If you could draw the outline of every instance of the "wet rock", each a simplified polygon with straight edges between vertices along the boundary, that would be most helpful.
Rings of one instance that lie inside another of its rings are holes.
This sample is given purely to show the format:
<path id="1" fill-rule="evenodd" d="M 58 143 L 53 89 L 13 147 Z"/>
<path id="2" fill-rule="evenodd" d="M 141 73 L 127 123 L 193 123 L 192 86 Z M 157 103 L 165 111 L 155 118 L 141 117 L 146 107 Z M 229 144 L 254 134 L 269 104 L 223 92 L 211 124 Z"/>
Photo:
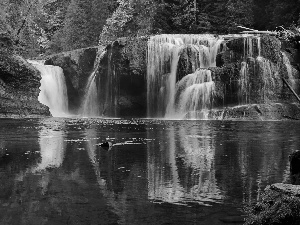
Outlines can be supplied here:
<path id="1" fill-rule="evenodd" d="M 75 114 L 80 114 L 82 105 L 86 91 L 88 80 L 92 73 L 95 72 L 96 79 L 95 80 L 98 90 L 99 108 L 100 116 L 115 117 L 145 117 L 146 115 L 146 63 L 147 39 L 142 38 L 137 40 L 124 39 L 116 41 L 109 45 L 75 50 L 68 52 L 63 52 L 55 55 L 47 56 L 46 65 L 52 65 L 59 66 L 63 69 L 66 79 L 70 111 Z M 101 57 L 99 57 L 105 47 L 106 53 Z"/>
<path id="2" fill-rule="evenodd" d="M 13 39 L 11 35 L 9 34 L 4 32 L 0 32 L 0 48 L 3 48 L 11 50 L 13 49 Z"/>
<path id="3" fill-rule="evenodd" d="M 176 76 L 177 74 L 176 80 L 178 81 L 182 79 L 185 75 L 193 73 L 197 68 L 200 68 L 199 59 L 197 58 L 199 58 L 198 54 L 199 54 L 197 49 L 191 45 L 186 45 L 179 53 L 180 57 L 179 58 L 177 72 Z"/>
<path id="4" fill-rule="evenodd" d="M 283 104 L 273 103 L 270 104 L 251 104 L 224 108 L 220 109 L 214 109 L 209 111 L 208 116 L 209 119 L 240 120 L 300 120 L 300 106 L 297 104 L 293 104 L 285 103 Z"/>
<path id="5" fill-rule="evenodd" d="M 295 185 L 300 185 L 300 151 L 295 151 L 297 152 L 293 152 L 289 157 L 290 165 L 290 173 L 291 183 Z"/>
<path id="6" fill-rule="evenodd" d="M 51 55 L 46 57 L 45 65 L 52 65 L 62 67 L 66 81 L 68 97 L 69 101 L 69 110 L 73 113 L 77 113 L 80 106 L 80 102 L 82 101 L 82 96 L 84 96 L 86 86 L 88 79 L 92 72 L 94 67 L 95 59 L 96 61 L 96 56 L 98 49 L 97 47 L 93 47 L 89 48 L 79 49 L 73 51 L 58 53 L 60 54 Z"/>
<path id="7" fill-rule="evenodd" d="M 273 62 L 274 63 L 279 63 L 281 60 L 281 44 L 280 40 L 273 36 L 269 35 L 262 35 L 261 38 L 261 55 L 265 58 Z"/>

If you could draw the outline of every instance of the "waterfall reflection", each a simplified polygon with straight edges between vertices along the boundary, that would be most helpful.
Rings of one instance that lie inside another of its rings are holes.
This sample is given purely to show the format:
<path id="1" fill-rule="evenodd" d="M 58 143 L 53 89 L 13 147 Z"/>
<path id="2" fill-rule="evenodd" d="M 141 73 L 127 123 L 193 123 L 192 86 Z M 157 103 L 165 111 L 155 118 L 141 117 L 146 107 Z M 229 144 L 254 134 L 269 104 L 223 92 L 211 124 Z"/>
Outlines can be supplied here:
<path id="1" fill-rule="evenodd" d="M 42 129 L 39 133 L 40 138 L 39 139 L 40 149 L 41 161 L 33 170 L 33 172 L 41 171 L 42 170 L 53 167 L 53 168 L 57 168 L 61 166 L 63 162 L 64 156 L 65 154 L 66 144 L 64 141 L 64 132 L 60 130 L 56 130 L 44 128 L 42 128 Z"/>
<path id="2" fill-rule="evenodd" d="M 85 133 L 86 139 L 87 140 L 86 145 L 86 149 L 90 160 L 93 166 L 93 167 L 99 187 L 102 191 L 105 191 L 106 189 L 106 182 L 105 180 L 101 178 L 101 172 L 100 168 L 99 161 L 97 158 L 97 152 L 96 154 L 97 145 L 96 145 L 98 142 L 96 136 L 97 138 L 97 135 L 96 130 L 92 129 L 87 129 Z"/>
<path id="3" fill-rule="evenodd" d="M 218 187 L 215 176 L 215 165 L 214 161 L 215 153 L 215 145 L 212 130 L 205 125 L 196 127 L 182 126 L 171 126 L 161 130 L 158 135 L 148 131 L 148 138 L 150 139 L 159 137 L 159 142 L 148 143 L 148 180 L 149 184 L 148 191 L 149 199 L 156 201 L 161 201 L 171 203 L 181 203 L 196 202 L 200 204 L 207 204 L 210 202 L 220 202 L 224 197 Z"/>

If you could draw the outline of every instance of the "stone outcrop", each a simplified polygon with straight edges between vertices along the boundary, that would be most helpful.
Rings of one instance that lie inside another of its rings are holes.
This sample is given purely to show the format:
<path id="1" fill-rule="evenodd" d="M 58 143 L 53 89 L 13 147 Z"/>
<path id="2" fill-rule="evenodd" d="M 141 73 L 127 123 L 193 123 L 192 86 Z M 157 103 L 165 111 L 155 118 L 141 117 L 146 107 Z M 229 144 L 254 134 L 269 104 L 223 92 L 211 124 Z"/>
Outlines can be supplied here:
<path id="1" fill-rule="evenodd" d="M 136 54 L 132 51 L 136 51 L 138 47 L 131 47 L 139 42 L 121 39 L 105 47 L 106 54 L 100 58 L 97 52 L 101 53 L 103 49 L 101 46 L 92 48 L 81 49 L 48 56 L 44 64 L 59 66 L 63 69 L 66 80 L 68 92 L 70 111 L 76 114 L 80 114 L 87 88 L 87 82 L 92 73 L 95 72 L 100 106 L 101 116 L 118 117 L 146 117 L 146 83 L 145 79 L 146 67 L 146 59 L 147 39 L 143 43 L 143 48 Z"/>
<path id="2" fill-rule="evenodd" d="M 287 68 L 283 61 L 283 57 L 281 52 L 285 52 L 282 48 L 281 43 L 278 39 L 272 36 L 266 36 L 264 35 L 260 37 L 260 53 L 258 46 L 258 39 L 248 39 L 244 37 L 228 40 L 226 46 L 228 47 L 218 55 L 220 59 L 216 68 L 211 68 L 216 86 L 216 95 L 215 104 L 219 105 L 221 101 L 225 105 L 255 104 L 296 102 L 296 100 L 290 91 L 283 83 L 282 78 L 288 79 L 298 80 L 299 76 L 299 72 L 293 67 L 291 67 L 294 72 L 292 75 L 294 78 L 288 77 Z M 249 49 L 245 49 L 245 43 L 249 45 L 250 40 L 252 54 L 249 54 Z M 245 73 L 243 78 L 242 70 L 245 69 Z M 245 90 L 241 90 L 242 82 Z"/>
<path id="3" fill-rule="evenodd" d="M 283 44 L 274 36 L 262 35 L 259 40 L 240 36 L 225 37 L 225 43 L 221 44 L 219 53 L 216 60 L 216 67 L 210 68 L 215 86 L 212 108 L 214 109 L 210 113 L 212 119 L 220 118 L 227 119 L 299 119 L 299 106 L 296 99 L 283 82 L 282 78 L 293 80 L 295 91 L 299 93 L 299 81 L 300 75 L 298 65 L 300 61 L 298 55 L 299 51 L 291 45 Z M 64 71 L 68 88 L 69 104 L 71 112 L 80 114 L 86 90 L 88 79 L 94 70 L 96 75 L 101 115 L 106 116 L 117 116 L 142 117 L 146 116 L 146 79 L 147 61 L 146 57 L 148 37 L 135 40 L 121 39 L 105 47 L 106 52 L 99 62 L 99 47 L 82 49 L 58 54 L 47 57 L 45 64 L 60 66 Z M 194 65 L 195 59 L 199 56 L 191 44 L 181 48 L 177 72 L 177 80 L 194 71 L 200 65 Z M 284 63 L 283 54 L 290 60 L 290 68 Z M 241 72 L 244 68 L 247 73 L 244 78 Z M 241 82 L 244 82 L 244 89 L 241 89 Z M 167 72 L 171 68 L 165 68 Z"/>
<path id="4" fill-rule="evenodd" d="M 15 117 L 32 116 L 50 116 L 49 108 L 38 102 L 39 89 L 41 77 L 39 72 L 29 64 L 26 60 L 19 56 L 12 53 L 9 49 L 5 47 L 6 48 L 0 48 L 0 117 L 10 117 L 17 116 Z"/>
<path id="5" fill-rule="evenodd" d="M 58 54 L 52 55 L 46 57 L 45 65 L 51 65 L 58 66 L 62 68 L 65 76 L 67 88 L 68 97 L 69 101 L 69 112 L 77 114 L 80 107 L 80 103 L 82 102 L 85 92 L 86 85 L 89 77 L 93 71 L 95 60 L 96 62 L 96 56 L 98 49 L 97 47 L 92 47 L 90 48 L 85 48 L 67 52 L 63 52 Z"/>

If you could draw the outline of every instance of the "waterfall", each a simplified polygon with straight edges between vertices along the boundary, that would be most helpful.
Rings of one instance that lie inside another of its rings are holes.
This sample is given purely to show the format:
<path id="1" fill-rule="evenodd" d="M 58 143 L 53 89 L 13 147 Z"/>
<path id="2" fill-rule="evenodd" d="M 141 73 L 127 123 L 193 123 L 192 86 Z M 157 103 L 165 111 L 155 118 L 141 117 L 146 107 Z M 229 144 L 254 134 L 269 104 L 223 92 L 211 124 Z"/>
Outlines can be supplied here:
<path id="1" fill-rule="evenodd" d="M 283 57 L 283 63 L 286 67 L 287 71 L 288 79 L 290 83 L 294 90 L 296 89 L 296 84 L 295 80 L 293 76 L 293 69 L 290 63 L 290 61 L 286 54 L 287 53 L 281 52 Z"/>
<path id="2" fill-rule="evenodd" d="M 244 60 L 241 64 L 240 74 L 240 78 L 238 82 L 240 88 L 239 89 L 239 102 L 245 103 L 247 104 L 249 103 L 250 83 L 248 72 L 248 66 L 246 62 Z"/>
<path id="3" fill-rule="evenodd" d="M 210 72 L 208 68 L 216 66 L 216 58 L 223 40 L 212 35 L 158 35 L 150 38 L 148 45 L 147 89 L 147 101 L 148 117 L 156 117 L 175 118 L 182 119 L 187 113 L 204 110 L 209 108 L 211 104 L 214 87 Z M 184 69 L 180 73 L 177 71 Z M 184 63 L 186 66 L 181 67 Z"/>
<path id="4" fill-rule="evenodd" d="M 82 115 L 85 116 L 101 116 L 102 112 L 100 112 L 101 104 L 99 97 L 99 93 L 97 85 L 97 77 L 101 59 L 103 58 L 106 53 L 106 51 L 103 47 L 98 50 L 98 56 L 95 62 L 94 68 L 92 73 L 88 79 L 88 80 L 86 88 L 86 92 L 83 103 L 82 108 Z"/>
<path id="5" fill-rule="evenodd" d="M 38 98 L 39 102 L 49 107 L 51 114 L 55 117 L 59 117 L 68 115 L 68 102 L 67 89 L 65 80 L 62 68 L 55 66 L 49 65 L 45 65 L 40 62 L 36 61 L 29 61 L 36 69 L 40 71 L 42 79 L 41 80 L 40 92 Z"/>
<path id="6" fill-rule="evenodd" d="M 275 86 L 275 79 L 278 74 L 279 67 L 267 59 L 262 57 L 261 52 L 261 36 L 244 36 L 244 50 L 243 58 L 241 62 L 240 76 L 238 82 L 239 88 L 238 92 L 239 98 L 239 105 L 255 103 L 264 103 L 268 101 L 272 96 Z M 251 92 L 258 94 L 260 98 L 251 99 Z"/>
<path id="7" fill-rule="evenodd" d="M 262 103 L 268 102 L 270 98 L 272 98 L 276 87 L 275 84 L 275 79 L 278 74 L 279 69 L 278 69 L 277 65 L 266 59 L 262 57 L 258 56 L 256 60 L 256 61 L 258 65 L 258 75 L 262 82 L 261 81 L 261 86 L 259 91 L 262 99 Z"/>
<path id="8" fill-rule="evenodd" d="M 189 118 L 198 118 L 197 114 L 192 115 L 197 111 L 199 111 L 211 108 L 212 101 L 212 97 L 214 90 L 215 85 L 212 79 L 210 70 L 199 69 L 193 73 L 186 76 L 179 81 L 176 86 L 176 101 L 173 111 L 167 111 L 167 118 L 184 118 L 189 111 Z M 206 119 L 206 116 L 202 116 L 201 119 Z"/>

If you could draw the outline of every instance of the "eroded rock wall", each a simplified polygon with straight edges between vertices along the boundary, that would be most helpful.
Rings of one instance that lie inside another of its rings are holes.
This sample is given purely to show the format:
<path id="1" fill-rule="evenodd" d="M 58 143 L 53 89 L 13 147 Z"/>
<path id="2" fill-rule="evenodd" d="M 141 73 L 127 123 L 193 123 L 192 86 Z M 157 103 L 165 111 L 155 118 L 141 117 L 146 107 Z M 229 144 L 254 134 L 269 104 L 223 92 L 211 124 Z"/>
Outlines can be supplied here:
<path id="1" fill-rule="evenodd" d="M 45 64 L 59 66 L 63 69 L 67 84 L 70 111 L 76 114 L 81 114 L 84 100 L 87 90 L 87 82 L 92 73 L 96 71 L 96 77 L 100 108 L 101 116 L 118 117 L 146 117 L 146 83 L 145 79 L 146 67 L 146 60 L 147 38 L 140 42 L 132 40 L 121 39 L 105 47 L 106 52 L 99 63 L 99 55 L 97 57 L 97 52 L 100 54 L 104 47 L 98 47 L 82 49 L 53 55 L 47 57 Z"/>
<path id="2" fill-rule="evenodd" d="M 14 116 L 18 117 L 27 116 L 50 116 L 49 108 L 38 101 L 39 90 L 41 77 L 39 72 L 29 64 L 26 60 L 4 47 L 0 49 L 0 117 L 10 117 Z"/>
<path id="3" fill-rule="evenodd" d="M 98 48 L 96 47 L 92 47 L 90 48 L 85 48 L 67 52 L 63 52 L 58 54 L 52 55 L 46 57 L 45 65 L 51 65 L 58 66 L 62 68 L 65 76 L 67 86 L 67 90 L 69 102 L 69 112 L 77 114 L 81 103 L 85 93 L 85 90 L 88 78 L 92 72 L 94 67 L 94 63 L 96 59 L 96 56 Z"/>
<path id="4" fill-rule="evenodd" d="M 283 82 L 282 77 L 289 81 L 293 79 L 295 92 L 299 93 L 299 67 L 300 63 L 299 52 L 293 45 L 280 42 L 276 37 L 267 35 L 251 38 L 238 35 L 225 37 L 216 59 L 216 67 L 210 68 L 215 86 L 214 98 L 212 107 L 216 109 L 211 115 L 218 113 L 224 114 L 224 107 L 228 110 L 223 119 L 231 119 L 230 115 L 240 118 L 239 113 L 243 112 L 243 119 L 250 115 L 249 119 L 275 119 L 290 118 L 299 119 L 299 107 L 297 100 Z M 103 102 L 100 111 L 103 116 L 132 116 L 142 117 L 146 116 L 146 98 L 147 48 L 148 37 L 137 39 L 121 39 L 105 47 L 107 53 L 100 61 L 96 71 L 97 75 L 97 86 L 99 94 L 99 101 Z M 88 79 L 95 68 L 97 56 L 98 47 L 62 53 L 48 57 L 45 63 L 62 67 L 66 78 L 71 111 L 80 114 L 86 90 Z M 192 46 L 186 46 L 181 53 L 178 65 L 176 81 L 180 80 L 186 75 L 193 72 L 197 66 L 193 62 L 198 57 Z M 289 59 L 290 68 L 287 67 L 283 54 Z M 249 107 L 240 107 L 244 105 L 249 105 Z M 263 110 L 257 111 L 257 107 Z"/>

